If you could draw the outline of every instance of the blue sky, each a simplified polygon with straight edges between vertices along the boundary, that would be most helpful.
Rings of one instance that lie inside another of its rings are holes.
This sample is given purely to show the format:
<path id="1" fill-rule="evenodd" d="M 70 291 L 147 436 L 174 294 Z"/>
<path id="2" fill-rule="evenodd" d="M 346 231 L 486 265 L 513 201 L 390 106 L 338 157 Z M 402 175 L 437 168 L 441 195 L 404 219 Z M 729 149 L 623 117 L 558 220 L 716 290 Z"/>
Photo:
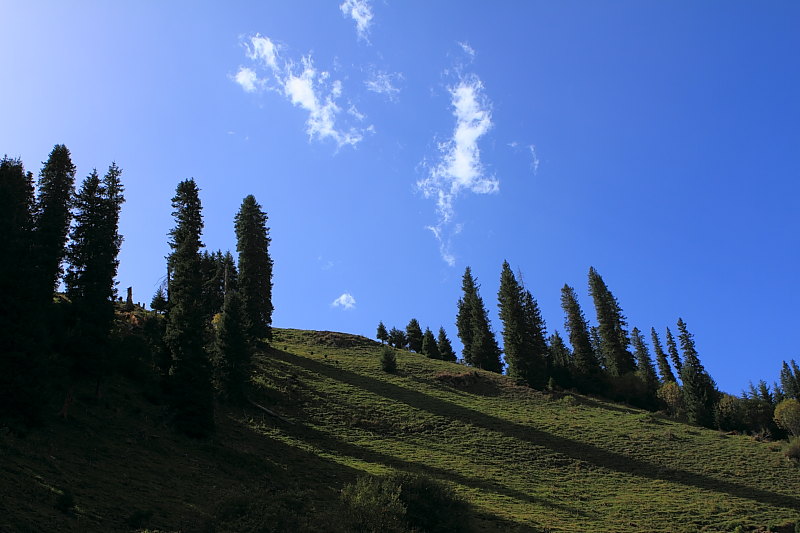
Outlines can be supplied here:
<path id="1" fill-rule="evenodd" d="M 776 379 L 782 359 L 800 358 L 795 339 L 798 321 L 800 126 L 800 5 L 795 2 L 425 2 L 390 0 L 243 3 L 133 2 L 18 2 L 5 6 L 0 45 L 2 123 L 0 149 L 37 173 L 54 143 L 66 143 L 82 177 L 115 161 L 122 167 L 127 199 L 122 218 L 121 287 L 133 286 L 135 299 L 148 302 L 164 274 L 172 195 L 179 180 L 194 176 L 201 188 L 208 249 L 234 249 L 233 217 L 244 196 L 253 193 L 269 215 L 273 241 L 275 326 L 346 331 L 373 336 L 378 321 L 402 327 L 413 317 L 435 330 L 442 324 L 455 341 L 454 319 L 464 266 L 472 266 L 499 334 L 495 300 L 502 261 L 507 258 L 540 303 L 550 332 L 563 329 L 559 287 L 575 285 L 588 318 L 595 319 L 585 280 L 590 266 L 598 268 L 634 327 L 665 329 L 682 316 L 695 336 L 701 359 L 723 389 L 737 394 L 751 380 Z"/>

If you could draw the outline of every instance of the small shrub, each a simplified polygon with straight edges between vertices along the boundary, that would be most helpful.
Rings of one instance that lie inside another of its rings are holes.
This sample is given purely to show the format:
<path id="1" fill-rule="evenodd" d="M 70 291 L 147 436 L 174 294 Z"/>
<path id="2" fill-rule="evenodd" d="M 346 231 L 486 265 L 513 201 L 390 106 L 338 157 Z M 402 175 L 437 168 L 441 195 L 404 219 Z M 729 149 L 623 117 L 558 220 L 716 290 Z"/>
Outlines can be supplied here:
<path id="1" fill-rule="evenodd" d="M 140 529 L 144 528 L 147 523 L 152 519 L 153 514 L 153 510 L 143 510 L 137 509 L 132 512 L 128 517 L 125 523 L 130 527 L 134 529 Z"/>
<path id="2" fill-rule="evenodd" d="M 800 437 L 795 437 L 790 440 L 784 452 L 787 458 L 797 463 L 800 463 Z"/>
<path id="3" fill-rule="evenodd" d="M 558 401 L 565 406 L 572 407 L 579 405 L 578 401 L 574 396 L 570 395 L 566 395 Z"/>
<path id="4" fill-rule="evenodd" d="M 341 492 L 341 500 L 345 508 L 343 519 L 345 523 L 345 530 L 361 533 L 400 533 L 405 531 L 404 523 L 405 507 L 400 500 L 400 488 L 384 477 L 361 476 L 354 484 L 347 484 Z"/>
<path id="5" fill-rule="evenodd" d="M 386 372 L 390 373 L 394 373 L 397 369 L 397 363 L 396 356 L 394 352 L 391 348 L 387 347 L 383 347 L 380 360 L 382 369 Z"/>
<path id="6" fill-rule="evenodd" d="M 657 397 L 664 405 L 669 415 L 676 418 L 681 417 L 684 411 L 683 396 L 680 387 L 677 383 L 670 381 L 661 386 L 657 392 Z"/>
<path id="7" fill-rule="evenodd" d="M 715 407 L 715 422 L 718 429 L 725 431 L 743 431 L 747 429 L 746 418 L 746 411 L 741 399 L 724 393 Z"/>
<path id="8" fill-rule="evenodd" d="M 348 530 L 366 533 L 413 531 L 424 533 L 454 533 L 468 531 L 468 505 L 455 495 L 449 487 L 426 476 L 402 472 L 380 477 L 361 477 L 353 484 L 348 485 L 343 489 L 341 498 L 346 510 L 345 514 Z"/>
<path id="9" fill-rule="evenodd" d="M 784 400 L 775 407 L 774 414 L 774 419 L 777 424 L 794 436 L 800 436 L 800 401 L 792 398 Z"/>

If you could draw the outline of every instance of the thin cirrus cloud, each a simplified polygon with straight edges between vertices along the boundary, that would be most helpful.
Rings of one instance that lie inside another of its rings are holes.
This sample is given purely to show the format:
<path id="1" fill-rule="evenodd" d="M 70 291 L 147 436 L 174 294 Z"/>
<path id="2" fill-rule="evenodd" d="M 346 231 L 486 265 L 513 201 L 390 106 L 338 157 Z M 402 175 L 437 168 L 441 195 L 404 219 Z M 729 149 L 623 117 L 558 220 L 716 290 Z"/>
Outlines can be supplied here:
<path id="1" fill-rule="evenodd" d="M 368 36 L 370 27 L 372 23 L 373 15 L 371 6 L 369 0 L 346 0 L 339 5 L 344 16 L 348 16 L 355 21 L 358 38 L 369 42 Z"/>
<path id="2" fill-rule="evenodd" d="M 244 44 L 247 57 L 254 63 L 250 67 L 242 66 L 232 78 L 245 92 L 252 93 L 267 91 L 273 91 L 284 96 L 295 106 L 305 110 L 308 114 L 306 121 L 306 132 L 311 140 L 332 140 L 340 147 L 348 145 L 355 146 L 362 140 L 365 132 L 373 131 L 373 126 L 342 126 L 342 108 L 339 104 L 343 96 L 343 89 L 341 80 L 331 80 L 330 73 L 316 68 L 311 55 L 303 56 L 299 62 L 282 58 L 281 53 L 282 48 L 268 37 L 257 34 L 248 39 Z M 347 114 L 361 122 L 366 118 L 348 101 Z"/>
<path id="3" fill-rule="evenodd" d="M 455 266 L 455 257 L 451 250 L 452 237 L 461 231 L 462 225 L 453 223 L 455 213 L 454 204 L 459 195 L 466 192 L 477 194 L 491 194 L 499 191 L 499 180 L 488 174 L 482 162 L 478 141 L 489 132 L 493 125 L 491 115 L 491 103 L 485 95 L 483 83 L 476 75 L 469 75 L 460 79 L 455 85 L 449 88 L 450 102 L 456 122 L 451 139 L 438 144 L 439 160 L 437 164 L 428 168 L 428 177 L 418 181 L 417 185 L 425 197 L 436 199 L 437 225 L 427 226 L 438 242 L 443 260 L 451 266 Z"/>
<path id="4" fill-rule="evenodd" d="M 331 307 L 339 307 L 345 310 L 349 310 L 354 309 L 356 305 L 356 300 L 350 293 L 346 292 L 342 294 L 331 303 Z"/>
<path id="5" fill-rule="evenodd" d="M 369 79 L 364 82 L 365 86 L 369 91 L 386 96 L 391 100 L 395 100 L 400 91 L 396 84 L 404 79 L 402 73 L 390 73 L 379 71 L 373 73 Z"/>

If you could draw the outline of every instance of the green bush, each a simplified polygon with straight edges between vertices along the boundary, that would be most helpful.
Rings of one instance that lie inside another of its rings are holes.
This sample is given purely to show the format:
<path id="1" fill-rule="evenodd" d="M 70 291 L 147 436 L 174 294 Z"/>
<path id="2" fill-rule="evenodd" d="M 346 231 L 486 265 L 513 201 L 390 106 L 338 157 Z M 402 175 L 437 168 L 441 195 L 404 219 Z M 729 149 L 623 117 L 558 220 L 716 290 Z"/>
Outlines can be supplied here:
<path id="1" fill-rule="evenodd" d="M 795 437 L 790 440 L 784 451 L 787 458 L 796 462 L 800 462 L 800 437 Z"/>
<path id="2" fill-rule="evenodd" d="M 469 531 L 468 505 L 462 500 L 447 486 L 424 475 L 402 472 L 380 477 L 360 477 L 355 484 L 346 486 L 342 492 L 342 500 L 345 506 L 349 530 L 363 533 L 412 531 L 422 533 L 453 533 Z"/>
<path id="3" fill-rule="evenodd" d="M 396 356 L 393 350 L 387 346 L 384 346 L 382 350 L 381 357 L 381 366 L 384 371 L 390 373 L 394 373 L 397 369 L 397 365 Z"/>
<path id="4" fill-rule="evenodd" d="M 673 381 L 669 381 L 660 387 L 657 392 L 657 397 L 664 405 L 669 415 L 676 418 L 680 418 L 684 412 L 683 396 L 679 385 Z"/>
<path id="5" fill-rule="evenodd" d="M 746 412 L 741 399 L 724 393 L 715 408 L 715 421 L 718 428 L 724 431 L 743 431 L 747 429 L 745 416 Z"/>
<path id="6" fill-rule="evenodd" d="M 345 508 L 344 517 L 344 530 L 356 533 L 401 533 L 405 531 L 404 523 L 405 507 L 400 500 L 400 488 L 386 477 L 378 477 L 362 476 L 353 484 L 346 485 L 342 491 L 341 498 Z"/>
<path id="7" fill-rule="evenodd" d="M 777 405 L 774 410 L 774 419 L 777 424 L 794 436 L 800 436 L 800 401 L 792 398 L 784 400 Z"/>

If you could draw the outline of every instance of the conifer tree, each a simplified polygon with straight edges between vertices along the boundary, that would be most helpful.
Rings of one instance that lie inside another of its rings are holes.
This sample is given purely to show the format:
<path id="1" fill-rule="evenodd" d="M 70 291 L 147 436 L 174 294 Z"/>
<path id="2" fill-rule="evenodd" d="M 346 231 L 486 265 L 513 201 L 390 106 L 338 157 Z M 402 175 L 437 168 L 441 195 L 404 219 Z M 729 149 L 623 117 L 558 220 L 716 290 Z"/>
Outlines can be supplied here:
<path id="1" fill-rule="evenodd" d="M 605 358 L 608 371 L 613 375 L 619 376 L 635 371 L 636 367 L 633 356 L 628 350 L 629 340 L 626 328 L 627 325 L 618 302 L 595 269 L 591 267 L 589 271 L 589 289 L 594 301 L 599 327 L 601 349 Z"/>
<path id="2" fill-rule="evenodd" d="M 251 339 L 262 339 L 271 340 L 272 336 L 271 328 L 273 308 L 272 299 L 272 270 L 273 264 L 269 254 L 269 229 L 266 225 L 268 217 L 263 211 L 253 195 L 248 195 L 243 201 L 240 209 L 235 218 L 235 225 L 237 240 L 237 250 L 239 254 L 239 290 L 244 308 L 248 334 Z"/>
<path id="3" fill-rule="evenodd" d="M 667 349 L 670 357 L 674 366 L 678 373 L 678 376 L 680 376 L 682 367 L 682 363 L 678 351 L 677 347 L 676 342 L 669 328 L 667 326 L 666 331 L 666 339 Z"/>
<path id="4" fill-rule="evenodd" d="M 507 374 L 511 377 L 527 382 L 531 376 L 531 369 L 533 350 L 530 344 L 530 335 L 526 335 L 525 313 L 523 309 L 523 290 L 512 271 L 508 262 L 504 261 L 502 267 L 498 297 L 499 316 L 503 325 L 502 334 Z"/>
<path id="5" fill-rule="evenodd" d="M 406 338 L 409 349 L 417 353 L 422 353 L 423 333 L 420 325 L 416 318 L 412 318 L 409 322 L 406 328 Z"/>
<path id="6" fill-rule="evenodd" d="M 171 200 L 177 225 L 170 231 L 172 252 L 169 257 L 171 277 L 169 281 L 169 304 L 165 335 L 165 344 L 172 357 L 171 379 L 171 401 L 175 411 L 175 423 L 178 429 L 191 436 L 204 436 L 210 434 L 214 427 L 210 362 L 204 346 L 204 318 L 202 306 L 202 279 L 200 269 L 200 249 L 203 245 L 200 239 L 203 226 L 199 190 L 192 178 L 179 183 L 175 197 Z"/>
<path id="7" fill-rule="evenodd" d="M 459 335 L 464 346 L 463 355 L 465 362 L 472 366 L 501 374 L 503 365 L 500 357 L 501 353 L 494 335 L 491 329 L 487 312 L 482 299 L 479 294 L 476 280 L 472 277 L 470 268 L 467 266 L 462 282 L 463 295 L 458 304 L 457 324 Z"/>
<path id="8" fill-rule="evenodd" d="M 215 339 L 214 361 L 215 381 L 218 389 L 224 398 L 234 403 L 241 403 L 245 400 L 247 383 L 250 374 L 251 360 L 251 354 L 246 335 L 242 302 L 236 290 L 228 290 L 225 295 L 221 316 Z"/>
<path id="9" fill-rule="evenodd" d="M 72 329 L 68 343 L 69 365 L 75 376 L 91 377 L 97 380 L 97 386 L 106 369 L 109 337 L 114 318 L 114 298 L 116 294 L 115 280 L 119 263 L 118 259 L 122 238 L 118 231 L 119 215 L 124 198 L 121 180 L 121 169 L 112 163 L 103 179 L 94 171 L 85 179 L 74 201 L 75 209 L 75 224 L 72 229 L 66 255 L 68 268 L 64 279 L 67 295 L 72 303 L 71 319 Z"/>
<path id="10" fill-rule="evenodd" d="M 569 369 L 572 365 L 572 353 L 566 345 L 563 339 L 556 330 L 549 338 L 549 359 L 552 367 L 565 369 Z"/>
<path id="11" fill-rule="evenodd" d="M 467 354 L 471 352 L 472 346 L 473 329 L 472 318 L 472 309 L 477 292 L 476 282 L 471 273 L 471 269 L 468 265 L 462 278 L 462 289 L 463 295 L 459 300 L 457 305 L 458 309 L 456 320 L 457 334 L 463 345 L 462 356 L 466 360 Z"/>
<path id="12" fill-rule="evenodd" d="M 800 399 L 800 370 L 794 360 L 791 360 L 791 366 L 784 361 L 783 360 L 780 376 L 780 381 L 782 389 L 786 397 L 791 398 Z"/>
<path id="13" fill-rule="evenodd" d="M 535 388 L 542 388 L 546 381 L 546 366 L 547 348 L 543 320 L 537 304 L 529 291 L 525 290 L 522 284 L 518 282 L 507 261 L 503 261 L 498 298 L 499 315 L 503 324 L 502 334 L 508 375 L 522 381 Z"/>
<path id="14" fill-rule="evenodd" d="M 651 328 L 651 337 L 661 380 L 662 383 L 677 382 L 668 361 L 655 328 Z"/>
<path id="15" fill-rule="evenodd" d="M 591 345 L 586 320 L 578 302 L 576 294 L 573 288 L 565 284 L 562 289 L 561 304 L 565 314 L 565 326 L 573 352 L 573 362 L 576 372 L 580 375 L 586 376 L 597 374 L 600 370 Z"/>
<path id="16" fill-rule="evenodd" d="M 407 345 L 407 340 L 405 332 L 395 327 L 392 327 L 389 332 L 388 337 L 388 343 L 392 346 L 398 349 L 405 349 Z"/>
<path id="17" fill-rule="evenodd" d="M 0 293 L 2 300 L 0 307 L 0 420 L 9 422 L 15 421 L 28 425 L 39 423 L 43 401 L 41 382 L 41 366 L 43 355 L 41 325 L 42 321 L 31 298 L 31 273 L 35 267 L 32 257 L 32 246 L 34 217 L 33 178 L 31 172 L 26 172 L 21 160 L 4 157 L 0 163 L 0 259 Z"/>
<path id="18" fill-rule="evenodd" d="M 377 328 L 376 337 L 383 344 L 388 341 L 389 336 L 385 326 L 381 320 Z"/>
<path id="19" fill-rule="evenodd" d="M 606 358 L 602 349 L 599 329 L 596 325 L 589 327 L 589 336 L 591 348 L 598 363 L 598 365 L 601 370 L 607 368 Z"/>
<path id="20" fill-rule="evenodd" d="M 35 231 L 35 249 L 37 288 L 36 298 L 46 304 L 50 302 L 53 292 L 59 281 L 62 271 L 61 264 L 65 254 L 66 241 L 71 219 L 70 209 L 76 170 L 72 162 L 69 150 L 63 145 L 56 145 L 51 152 L 40 173 L 38 184 L 38 196 L 36 204 Z"/>
<path id="21" fill-rule="evenodd" d="M 714 408 L 718 395 L 715 384 L 700 362 L 693 339 L 693 335 L 689 333 L 685 323 L 679 317 L 678 322 L 679 338 L 683 355 L 683 364 L 680 372 L 683 385 L 682 390 L 688 418 L 691 423 L 711 428 L 714 422 Z"/>
<path id="22" fill-rule="evenodd" d="M 430 328 L 426 327 L 423 337 L 421 353 L 432 359 L 441 359 L 436 340 Z"/>
<path id="23" fill-rule="evenodd" d="M 437 348 L 442 360 L 455 362 L 457 359 L 455 352 L 452 347 L 452 345 L 443 327 L 440 327 L 438 332 L 437 343 Z"/>
<path id="24" fill-rule="evenodd" d="M 639 377 L 645 385 L 648 400 L 655 402 L 656 393 L 658 389 L 659 383 L 646 343 L 639 329 L 634 327 L 631 332 L 631 340 L 637 365 L 637 373 Z"/>
<path id="25" fill-rule="evenodd" d="M 159 286 L 151 301 L 150 306 L 152 310 L 158 313 L 162 313 L 166 311 L 168 307 L 168 304 L 165 291 L 163 286 Z"/>

